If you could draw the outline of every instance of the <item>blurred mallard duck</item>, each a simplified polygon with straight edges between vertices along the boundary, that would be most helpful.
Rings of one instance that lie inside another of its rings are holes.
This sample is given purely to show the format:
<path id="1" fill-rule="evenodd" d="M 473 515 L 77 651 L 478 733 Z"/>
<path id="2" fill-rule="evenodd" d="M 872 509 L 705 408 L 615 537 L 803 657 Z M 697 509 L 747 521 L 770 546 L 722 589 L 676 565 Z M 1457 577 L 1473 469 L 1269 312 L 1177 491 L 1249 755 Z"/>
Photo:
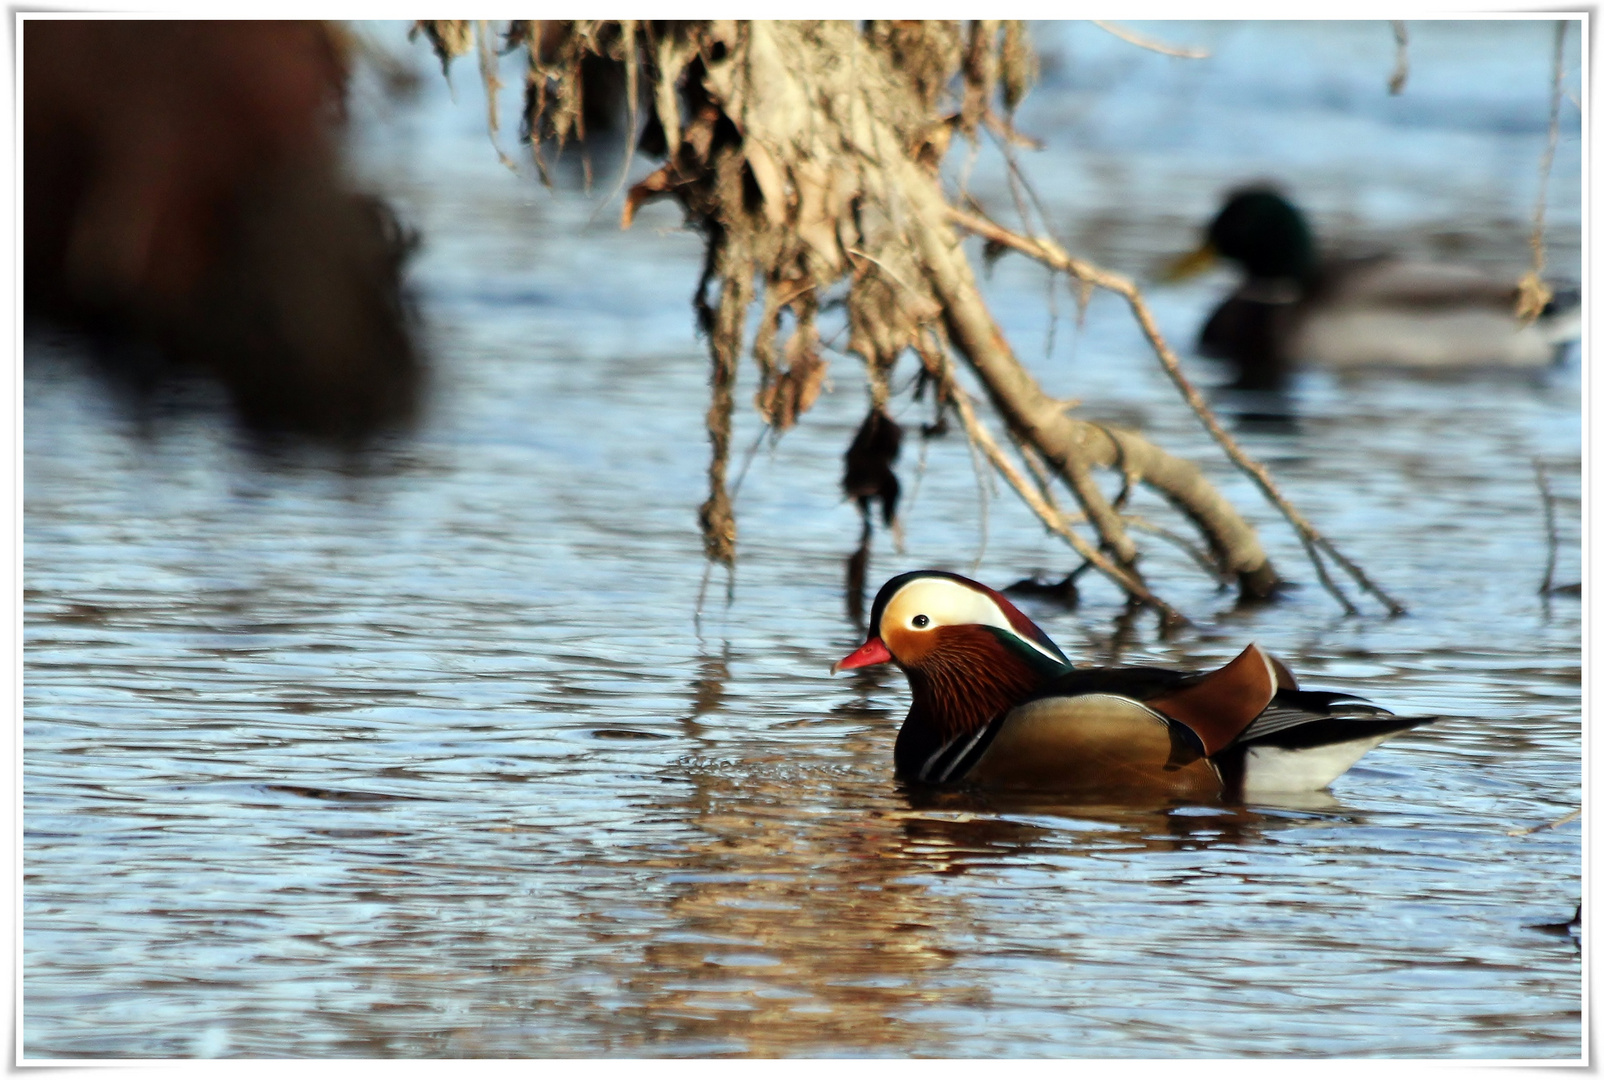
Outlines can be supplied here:
<path id="1" fill-rule="evenodd" d="M 1286 197 L 1270 187 L 1253 187 L 1234 192 L 1208 227 L 1203 245 L 1170 265 L 1168 278 L 1186 277 L 1221 259 L 1241 266 L 1246 278 L 1213 313 L 1200 333 L 1199 352 L 1232 362 L 1240 372 L 1234 386 L 1247 389 L 1278 389 L 1297 362 L 1346 369 L 1383 367 L 1441 371 L 1486 368 L 1536 369 L 1553 364 L 1579 327 L 1579 292 L 1558 295 L 1535 321 L 1523 323 L 1515 317 L 1516 285 L 1473 266 L 1407 261 L 1397 257 L 1321 258 L 1307 219 Z"/>

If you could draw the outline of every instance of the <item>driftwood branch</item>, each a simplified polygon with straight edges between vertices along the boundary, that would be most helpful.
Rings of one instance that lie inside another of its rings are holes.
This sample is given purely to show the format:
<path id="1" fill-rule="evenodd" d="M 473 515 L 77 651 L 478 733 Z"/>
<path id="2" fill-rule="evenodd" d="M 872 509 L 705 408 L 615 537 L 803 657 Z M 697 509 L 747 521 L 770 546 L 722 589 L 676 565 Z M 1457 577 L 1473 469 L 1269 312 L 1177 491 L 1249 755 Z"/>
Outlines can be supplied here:
<path id="1" fill-rule="evenodd" d="M 994 407 L 1021 439 L 1037 448 L 1056 470 L 1068 477 L 1092 467 L 1123 467 L 1163 494 L 1195 523 L 1222 565 L 1238 578 L 1246 595 L 1268 596 L 1280 581 L 1251 527 L 1205 480 L 1197 466 L 1170 456 L 1136 434 L 1067 417 L 1061 403 L 1052 400 L 1013 355 L 980 296 L 971 271 L 952 232 L 942 223 L 942 212 L 951 212 L 932 184 L 921 185 L 911 176 L 904 185 L 913 207 L 912 227 L 926 271 L 942 303 L 948 333 L 984 386 Z M 1098 500 L 1080 499 L 1088 518 L 1101 528 L 1097 513 L 1110 512 L 1099 494 Z M 1081 498 L 1082 492 L 1071 479 L 1071 491 Z"/>
<path id="2" fill-rule="evenodd" d="M 1404 607 L 1378 587 L 1358 566 L 1344 556 L 1281 494 L 1264 466 L 1251 458 L 1219 422 L 1200 393 L 1181 370 L 1178 357 L 1162 335 L 1141 292 L 1129 279 L 1068 255 L 1051 239 L 1024 237 L 971 213 L 949 208 L 948 215 L 960 227 L 986 239 L 1010 247 L 1083 282 L 1109 290 L 1123 297 L 1170 379 L 1207 430 L 1235 465 L 1245 473 L 1294 528 L 1323 584 L 1351 615 L 1358 611 L 1323 566 L 1322 554 L 1333 559 L 1362 589 L 1378 599 L 1394 615 L 1405 613 Z"/>

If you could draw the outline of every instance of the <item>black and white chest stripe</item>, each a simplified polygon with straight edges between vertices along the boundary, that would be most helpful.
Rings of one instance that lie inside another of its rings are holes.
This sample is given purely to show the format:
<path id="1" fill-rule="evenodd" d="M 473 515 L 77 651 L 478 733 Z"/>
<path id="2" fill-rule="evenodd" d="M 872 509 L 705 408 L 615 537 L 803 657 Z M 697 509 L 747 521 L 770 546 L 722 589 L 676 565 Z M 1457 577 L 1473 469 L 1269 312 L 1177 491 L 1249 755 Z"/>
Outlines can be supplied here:
<path id="1" fill-rule="evenodd" d="M 982 758 L 1009 715 L 1005 710 L 976 732 L 957 736 L 938 747 L 920 766 L 916 775 L 919 780 L 928 783 L 946 783 L 959 781 Z"/>

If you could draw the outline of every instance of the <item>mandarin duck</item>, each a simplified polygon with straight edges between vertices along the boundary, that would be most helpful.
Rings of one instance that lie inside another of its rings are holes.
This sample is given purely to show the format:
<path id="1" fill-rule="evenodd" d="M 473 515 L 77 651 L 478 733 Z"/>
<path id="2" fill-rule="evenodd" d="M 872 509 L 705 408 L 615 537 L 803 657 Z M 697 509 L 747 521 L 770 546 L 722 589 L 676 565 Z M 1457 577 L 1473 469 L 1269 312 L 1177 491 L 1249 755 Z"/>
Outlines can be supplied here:
<path id="1" fill-rule="evenodd" d="M 832 673 L 890 662 L 902 669 L 912 690 L 912 705 L 895 742 L 896 775 L 924 784 L 1036 789 L 1074 795 L 1151 793 L 1232 800 L 1275 793 L 1314 792 L 1327 786 L 1369 750 L 1398 733 L 1437 718 L 1402 718 L 1346 693 L 1301 690 L 1284 665 L 1252 644 L 1227 665 L 1208 673 L 1151 668 L 1075 668 L 1048 636 L 1003 595 L 967 577 L 926 569 L 900 575 L 885 583 L 873 604 L 867 641 L 832 667 Z"/>
<path id="2" fill-rule="evenodd" d="M 1296 362 L 1347 370 L 1383 367 L 1421 371 L 1543 368 L 1563 357 L 1566 343 L 1576 338 L 1580 323 L 1580 293 L 1572 289 L 1551 300 L 1538 318 L 1526 324 L 1515 316 L 1517 284 L 1472 265 L 1411 261 L 1389 256 L 1321 258 L 1307 218 L 1285 196 L 1266 186 L 1235 191 L 1208 226 L 1202 246 L 1170 264 L 1166 278 L 1188 277 L 1220 259 L 1235 264 L 1245 274 L 1241 283 L 1212 313 L 1199 336 L 1199 353 L 1230 362 L 1239 372 L 1234 385 L 1244 389 L 1280 389 Z"/>

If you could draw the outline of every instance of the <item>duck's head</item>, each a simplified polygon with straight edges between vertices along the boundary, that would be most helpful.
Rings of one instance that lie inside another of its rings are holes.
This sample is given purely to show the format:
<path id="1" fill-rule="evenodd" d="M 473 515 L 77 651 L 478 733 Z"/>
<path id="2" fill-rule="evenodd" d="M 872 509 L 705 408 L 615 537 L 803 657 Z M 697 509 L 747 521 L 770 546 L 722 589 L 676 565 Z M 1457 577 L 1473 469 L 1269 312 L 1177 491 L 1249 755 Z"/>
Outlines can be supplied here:
<path id="1" fill-rule="evenodd" d="M 906 673 L 914 693 L 914 710 L 926 710 L 942 727 L 964 728 L 984 720 L 1071 665 L 1051 639 L 1001 594 L 977 582 L 955 574 L 926 570 L 902 574 L 887 581 L 876 597 L 870 617 L 868 641 L 833 666 L 832 672 L 893 662 Z"/>
<path id="2" fill-rule="evenodd" d="M 956 650 L 967 652 L 1002 651 L 1016 660 L 1041 670 L 1058 671 L 1071 664 L 1049 637 L 1004 596 L 980 583 L 945 571 L 923 570 L 901 574 L 887 581 L 878 593 L 871 612 L 868 641 L 832 667 L 832 672 L 892 662 L 905 669 L 920 669 Z"/>
<path id="3" fill-rule="evenodd" d="M 1216 257 L 1239 264 L 1251 279 L 1292 279 L 1306 284 L 1314 278 L 1318 262 L 1313 234 L 1303 213 L 1277 190 L 1258 185 L 1233 192 L 1208 227 L 1203 245 L 1170 265 L 1166 276 L 1179 279 L 1208 267 Z"/>
<path id="4" fill-rule="evenodd" d="M 1280 193 L 1270 188 L 1250 188 L 1234 192 L 1208 228 L 1208 241 L 1221 257 L 1242 264 L 1251 278 L 1291 278 L 1307 282 L 1314 274 L 1316 258 L 1313 235 L 1302 212 Z"/>

